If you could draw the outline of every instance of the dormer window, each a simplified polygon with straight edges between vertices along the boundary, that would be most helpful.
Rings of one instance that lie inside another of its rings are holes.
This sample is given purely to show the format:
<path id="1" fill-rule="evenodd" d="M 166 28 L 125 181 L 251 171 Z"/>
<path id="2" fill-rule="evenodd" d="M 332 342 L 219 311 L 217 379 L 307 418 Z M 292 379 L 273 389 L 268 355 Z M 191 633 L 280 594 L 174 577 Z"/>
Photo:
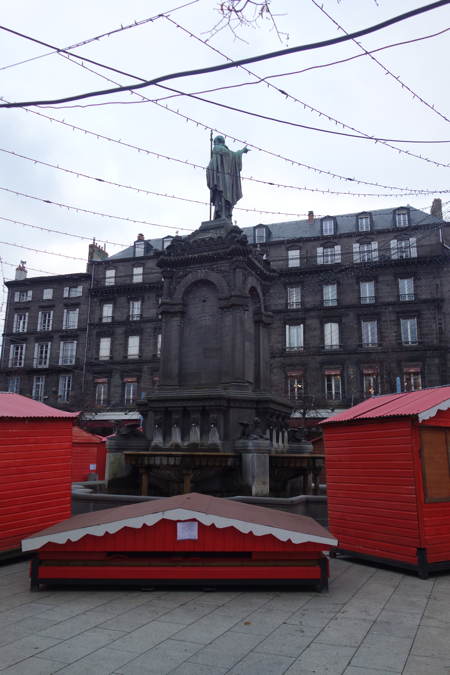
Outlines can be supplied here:
<path id="1" fill-rule="evenodd" d="M 357 216 L 358 231 L 361 232 L 371 231 L 371 226 L 370 215 L 367 213 L 362 213 Z"/>
<path id="2" fill-rule="evenodd" d="M 171 243 L 173 238 L 172 236 L 168 235 L 162 239 L 162 250 L 166 250 Z"/>
<path id="3" fill-rule="evenodd" d="M 322 235 L 334 235 L 335 233 L 335 223 L 334 218 L 330 217 L 326 217 L 322 219 Z"/>
<path id="4" fill-rule="evenodd" d="M 264 225 L 259 225 L 254 228 L 254 240 L 255 244 L 259 244 L 264 243 L 269 240 L 268 239 L 268 228 Z"/>
<path id="5" fill-rule="evenodd" d="M 409 213 L 407 209 L 398 209 L 395 213 L 395 226 L 399 228 L 407 227 L 409 224 Z"/>
<path id="6" fill-rule="evenodd" d="M 139 239 L 135 241 L 134 246 L 134 256 L 136 257 L 143 256 L 145 253 L 145 242 L 143 239 Z"/>

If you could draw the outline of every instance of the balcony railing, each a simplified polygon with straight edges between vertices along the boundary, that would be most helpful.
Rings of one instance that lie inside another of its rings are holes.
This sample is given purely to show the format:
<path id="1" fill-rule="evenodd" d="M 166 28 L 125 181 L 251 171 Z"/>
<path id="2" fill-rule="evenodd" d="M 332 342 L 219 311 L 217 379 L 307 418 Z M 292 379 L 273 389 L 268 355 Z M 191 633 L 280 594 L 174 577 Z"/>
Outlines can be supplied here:
<path id="1" fill-rule="evenodd" d="M 363 304 L 371 304 L 375 303 L 376 299 L 376 297 L 374 296 L 361 296 L 360 299 L 360 303 Z"/>
<path id="2" fill-rule="evenodd" d="M 400 294 L 399 297 L 400 301 L 414 301 L 415 297 L 414 293 L 407 293 L 405 294 Z"/>
<path id="3" fill-rule="evenodd" d="M 337 306 L 338 302 L 337 303 L 337 298 L 331 298 L 327 299 L 323 299 L 323 305 L 324 307 Z"/>

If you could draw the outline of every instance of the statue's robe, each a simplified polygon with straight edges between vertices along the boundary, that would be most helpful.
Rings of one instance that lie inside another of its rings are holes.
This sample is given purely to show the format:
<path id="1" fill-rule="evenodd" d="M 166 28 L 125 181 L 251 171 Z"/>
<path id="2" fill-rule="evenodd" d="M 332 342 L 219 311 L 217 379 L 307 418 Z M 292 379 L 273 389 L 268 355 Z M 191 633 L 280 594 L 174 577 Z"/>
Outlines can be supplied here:
<path id="1" fill-rule="evenodd" d="M 211 198 L 211 202 L 215 204 L 215 191 L 223 193 L 223 199 L 229 202 L 232 208 L 241 198 L 242 192 L 240 174 L 242 166 L 242 151 L 233 152 L 224 146 L 213 147 L 212 156 L 206 171 L 207 183 L 210 190 Z"/>

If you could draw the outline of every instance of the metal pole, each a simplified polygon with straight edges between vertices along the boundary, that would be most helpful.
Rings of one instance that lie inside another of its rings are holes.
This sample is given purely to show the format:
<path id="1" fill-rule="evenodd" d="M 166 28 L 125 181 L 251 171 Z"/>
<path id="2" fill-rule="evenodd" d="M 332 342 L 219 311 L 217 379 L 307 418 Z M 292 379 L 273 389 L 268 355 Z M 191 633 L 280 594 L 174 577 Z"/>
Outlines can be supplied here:
<path id="1" fill-rule="evenodd" d="M 210 158 L 212 158 L 213 137 L 213 132 L 211 128 L 210 133 Z M 212 211 L 211 196 L 210 194 L 209 207 L 209 221 L 213 220 L 212 219 Z"/>

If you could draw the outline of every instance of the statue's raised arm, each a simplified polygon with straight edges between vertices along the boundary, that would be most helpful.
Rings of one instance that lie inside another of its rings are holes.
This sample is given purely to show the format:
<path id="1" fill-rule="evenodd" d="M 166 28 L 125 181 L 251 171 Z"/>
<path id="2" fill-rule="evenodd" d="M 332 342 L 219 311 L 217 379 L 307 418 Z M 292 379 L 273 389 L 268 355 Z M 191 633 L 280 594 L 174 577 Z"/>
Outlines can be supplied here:
<path id="1" fill-rule="evenodd" d="M 225 144 L 225 138 L 222 136 L 218 136 L 214 139 L 211 158 L 206 170 L 207 184 L 210 190 L 210 201 L 214 206 L 214 219 L 225 218 L 231 221 L 233 207 L 242 196 L 240 172 L 242 167 L 242 154 L 249 152 L 247 146 L 237 151 L 231 151 Z"/>

